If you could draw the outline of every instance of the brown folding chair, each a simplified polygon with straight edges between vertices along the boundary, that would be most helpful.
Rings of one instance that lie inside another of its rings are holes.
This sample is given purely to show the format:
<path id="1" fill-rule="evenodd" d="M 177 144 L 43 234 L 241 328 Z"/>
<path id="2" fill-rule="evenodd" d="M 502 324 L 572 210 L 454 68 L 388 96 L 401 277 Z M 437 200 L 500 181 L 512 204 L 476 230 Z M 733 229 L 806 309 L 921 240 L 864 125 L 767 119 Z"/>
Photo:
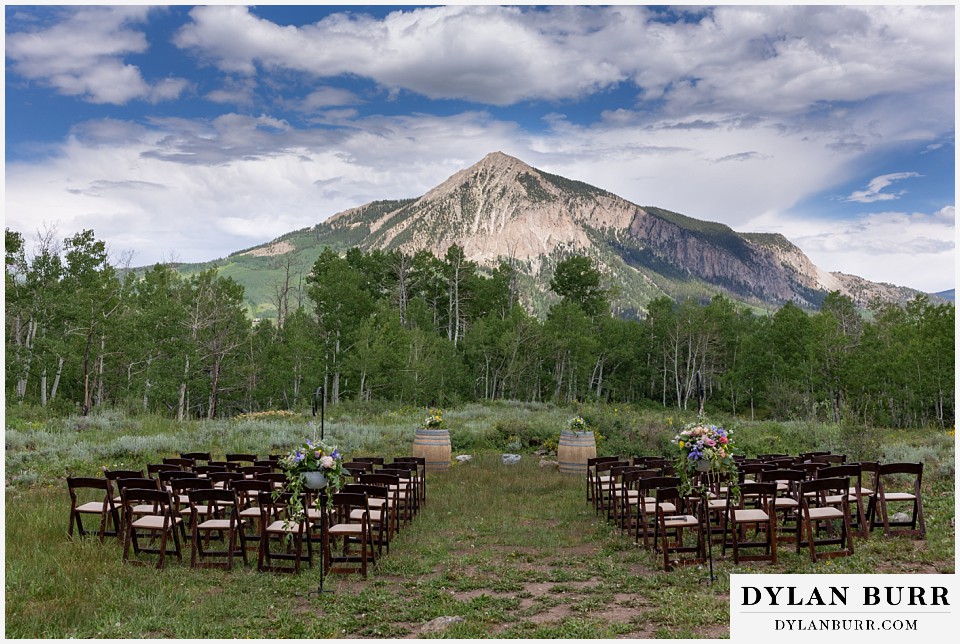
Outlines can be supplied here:
<path id="1" fill-rule="evenodd" d="M 261 492 L 271 493 L 274 488 L 269 481 L 258 479 L 243 479 L 231 481 L 231 488 L 236 495 L 238 506 L 238 515 L 241 521 L 241 528 L 244 532 L 242 539 L 247 549 L 252 549 L 258 547 L 260 536 L 260 527 L 261 513 L 258 504 L 258 499 Z"/>
<path id="2" fill-rule="evenodd" d="M 775 526 L 777 531 L 777 539 L 781 542 L 795 542 L 799 537 L 802 524 L 799 484 L 806 479 L 806 473 L 801 470 L 787 469 L 776 469 L 774 470 L 766 470 L 760 473 L 760 482 L 774 482 L 777 487 L 774 503 Z"/>
<path id="3" fill-rule="evenodd" d="M 245 540 L 235 492 L 231 489 L 194 489 L 189 491 L 189 507 L 191 519 L 191 568 L 224 568 L 231 571 L 235 554 L 240 553 L 245 565 L 247 561 Z M 223 550 L 214 550 L 209 548 L 212 533 L 216 533 L 225 541 Z M 204 561 L 212 557 L 226 558 L 226 561 Z"/>
<path id="4" fill-rule="evenodd" d="M 815 563 L 820 558 L 828 557 L 849 556 L 854 552 L 848 497 L 849 482 L 847 478 L 820 478 L 801 482 L 800 487 L 802 510 L 802 523 L 801 537 L 797 542 L 797 554 L 804 545 L 809 549 L 811 561 Z M 839 545 L 838 549 L 818 552 L 818 547 Z M 826 536 L 820 537 L 820 532 L 826 532 Z"/>
<path id="5" fill-rule="evenodd" d="M 726 509 L 724 516 L 724 529 L 723 554 L 729 544 L 733 548 L 734 563 L 738 564 L 742 561 L 769 561 L 775 564 L 777 560 L 777 543 L 775 526 L 774 503 L 777 486 L 772 482 L 742 482 L 739 486 L 739 499 L 735 501 L 733 488 L 728 490 Z M 762 553 L 746 555 L 740 554 L 743 548 L 762 549 Z M 755 536 L 763 535 L 762 539 L 747 540 L 746 533 L 749 528 L 753 528 Z M 747 507 L 748 498 L 753 507 Z"/>
<path id="6" fill-rule="evenodd" d="M 882 526 L 885 536 L 917 536 L 921 539 L 925 539 L 925 526 L 921 491 L 923 463 L 889 463 L 879 465 L 876 478 L 875 497 L 876 515 L 871 522 L 871 529 Z M 908 519 L 898 521 L 891 518 L 889 506 L 895 504 L 900 508 L 905 504 L 910 505 L 910 515 Z"/>
<path id="7" fill-rule="evenodd" d="M 333 493 L 331 511 L 325 514 L 324 519 L 326 523 L 323 532 L 324 574 L 335 573 L 359 573 L 367 577 L 368 564 L 376 562 L 371 529 L 370 510 L 365 494 L 349 493 Z M 359 546 L 359 553 L 354 550 L 354 546 Z"/>
<path id="8" fill-rule="evenodd" d="M 307 538 L 309 528 L 306 513 L 299 517 L 290 515 L 288 509 L 292 496 L 291 492 L 282 492 L 274 496 L 273 492 L 260 491 L 258 495 L 258 505 L 261 514 L 258 559 L 258 570 L 262 572 L 300 573 L 305 549 L 308 566 L 312 563 L 312 551 L 310 542 Z M 282 561 L 292 561 L 293 565 L 282 565 Z M 303 499 L 304 508 L 308 502 Z M 278 546 L 279 550 L 274 550 L 274 546 Z"/>
<path id="9" fill-rule="evenodd" d="M 85 537 L 88 533 L 84 528 L 82 522 L 82 515 L 96 515 L 100 517 L 100 524 L 97 533 L 98 539 L 102 544 L 105 536 L 117 536 L 121 527 L 119 512 L 114 504 L 112 486 L 110 480 L 93 477 L 67 477 L 68 490 L 71 502 L 68 536 L 72 538 L 75 524 L 80 537 Z M 113 529 L 108 531 L 107 527 L 108 519 Z"/>
<path id="10" fill-rule="evenodd" d="M 182 556 L 179 535 L 182 519 L 174 510 L 172 494 L 166 490 L 131 487 L 124 487 L 121 492 L 124 506 L 127 510 L 125 514 L 123 561 L 134 565 L 147 565 L 145 561 L 138 558 L 144 554 L 158 554 L 156 568 L 163 568 L 166 560 L 168 540 L 172 538 L 175 556 L 182 561 Z M 159 533 L 160 544 L 156 547 L 147 547 L 140 544 L 140 532 Z M 148 513 L 134 514 L 130 509 L 135 507 L 151 507 L 152 511 Z M 130 553 L 131 544 L 136 558 L 131 558 Z M 123 479 L 128 482 L 133 479 Z"/>
<path id="11" fill-rule="evenodd" d="M 660 538 L 659 548 L 663 555 L 664 571 L 671 571 L 675 565 L 701 564 L 706 562 L 705 540 L 702 523 L 698 517 L 688 514 L 667 513 L 667 509 L 671 507 L 680 508 L 683 500 L 677 487 L 664 487 L 656 490 L 654 499 L 656 507 L 657 532 Z M 696 538 L 694 545 L 685 544 L 684 535 L 692 532 Z M 694 553 L 694 557 L 671 557 L 671 554 Z"/>
<path id="12" fill-rule="evenodd" d="M 866 505 L 870 502 L 863 494 L 862 477 L 862 470 L 859 463 L 837 465 L 829 465 L 817 471 L 817 478 L 846 478 L 848 482 L 848 500 L 851 528 L 856 535 L 862 536 L 867 533 Z"/>

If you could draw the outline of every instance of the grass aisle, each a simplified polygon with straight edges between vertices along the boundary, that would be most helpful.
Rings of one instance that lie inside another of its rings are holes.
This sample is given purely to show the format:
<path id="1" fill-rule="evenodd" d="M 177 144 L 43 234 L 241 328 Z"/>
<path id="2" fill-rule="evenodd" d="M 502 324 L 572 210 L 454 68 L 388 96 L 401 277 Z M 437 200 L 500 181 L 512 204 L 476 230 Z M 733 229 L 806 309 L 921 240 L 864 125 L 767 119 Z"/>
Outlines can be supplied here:
<path id="1" fill-rule="evenodd" d="M 340 631 L 343 636 L 426 637 L 433 635 L 422 626 L 441 616 L 466 618 L 442 631 L 443 637 L 496 638 L 726 637 L 728 606 L 724 588 L 699 583 L 707 573 L 690 569 L 666 575 L 656 571 L 654 559 L 596 517 L 585 497 L 585 485 L 579 477 L 561 476 L 556 470 L 540 469 L 535 457 L 525 457 L 519 466 L 502 466 L 498 454 L 486 454 L 441 474 L 431 474 L 428 483 L 428 503 L 422 515 L 397 539 L 391 555 L 383 560 L 379 573 L 368 582 L 338 576 L 327 584 L 337 590 L 334 601 L 323 604 L 323 615 L 340 619 L 352 609 L 360 612 Z M 678 609 L 694 599 L 697 610 Z"/>

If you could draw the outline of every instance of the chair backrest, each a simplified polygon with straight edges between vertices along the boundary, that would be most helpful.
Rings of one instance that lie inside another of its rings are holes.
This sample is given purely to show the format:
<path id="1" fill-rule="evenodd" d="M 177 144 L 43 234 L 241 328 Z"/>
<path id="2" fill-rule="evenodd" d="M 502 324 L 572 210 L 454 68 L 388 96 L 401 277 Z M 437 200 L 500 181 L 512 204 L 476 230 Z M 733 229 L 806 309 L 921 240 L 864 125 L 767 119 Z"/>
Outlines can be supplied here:
<path id="1" fill-rule="evenodd" d="M 182 469 L 188 469 L 192 468 L 195 464 L 195 460 L 190 458 L 176 457 L 166 457 L 162 459 L 162 463 L 175 465 Z"/>
<path id="2" fill-rule="evenodd" d="M 191 477 L 193 478 L 178 478 L 171 481 L 170 486 L 171 491 L 176 495 L 188 494 L 192 490 L 213 489 L 213 482 L 207 478 Z"/>
<path id="3" fill-rule="evenodd" d="M 266 459 L 262 459 L 253 462 L 253 466 L 258 467 L 263 467 L 267 468 L 267 471 L 275 471 L 277 466 L 277 462 L 272 460 Z"/>
<path id="4" fill-rule="evenodd" d="M 155 463 L 147 465 L 147 476 L 154 476 L 163 471 L 182 471 L 182 468 L 178 465 L 170 463 Z"/>
<path id="5" fill-rule="evenodd" d="M 795 500 L 799 500 L 799 483 L 807 479 L 807 475 L 803 470 L 795 469 L 773 469 L 762 471 L 759 475 L 759 481 L 764 482 L 785 483 L 786 487 L 777 491 L 778 496 L 792 498 Z"/>
<path id="6" fill-rule="evenodd" d="M 173 506 L 173 501 L 171 493 L 166 490 L 162 490 L 138 487 L 125 487 L 122 491 L 123 498 L 126 505 L 132 505 L 140 503 L 150 503 L 168 509 Z"/>
<path id="7" fill-rule="evenodd" d="M 861 470 L 859 464 L 846 464 L 842 465 L 829 465 L 816 471 L 816 478 L 827 478 L 844 477 L 848 479 L 850 485 L 860 485 L 862 476 Z"/>
<path id="8" fill-rule="evenodd" d="M 78 499 L 78 490 L 93 490 L 97 492 L 99 497 L 102 491 L 102 499 L 98 499 L 106 502 L 111 509 L 113 508 L 112 499 L 112 483 L 105 478 L 91 477 L 71 477 L 67 476 L 68 491 L 75 506 Z"/>
<path id="9" fill-rule="evenodd" d="M 815 462 L 804 462 L 795 464 L 791 469 L 798 469 L 803 471 L 807 474 L 807 478 L 815 478 L 817 470 L 827 466 L 825 465 L 827 464 Z"/>
<path id="10" fill-rule="evenodd" d="M 803 452 L 798 455 L 801 460 L 809 460 L 816 456 L 820 456 L 827 455 L 831 453 L 830 451 L 809 451 L 807 452 Z"/>
<path id="11" fill-rule="evenodd" d="M 161 490 L 161 484 L 158 479 L 150 478 L 131 478 L 120 478 L 116 480 L 116 483 L 118 491 L 122 496 L 124 490 L 129 488 Z"/>
<path id="12" fill-rule="evenodd" d="M 245 477 L 255 478 L 259 474 L 265 474 L 272 471 L 272 466 L 261 466 L 252 465 L 248 466 L 241 466 L 237 471 Z"/>
<path id="13" fill-rule="evenodd" d="M 119 478 L 146 478 L 146 476 L 142 470 L 104 470 L 104 478 L 114 484 Z"/>
<path id="14" fill-rule="evenodd" d="M 230 454 L 225 454 L 225 460 L 229 462 L 246 462 L 251 464 L 256 461 L 261 459 L 255 454 L 232 453 Z"/>
<path id="15" fill-rule="evenodd" d="M 384 465 L 385 459 L 384 457 L 368 456 L 356 456 L 352 458 L 352 461 L 357 462 L 368 462 L 380 466 Z"/>
<path id="16" fill-rule="evenodd" d="M 655 496 L 657 506 L 658 514 L 663 510 L 660 504 L 673 502 L 677 508 L 681 506 L 681 496 L 678 487 L 661 487 L 656 489 Z"/>
<path id="17" fill-rule="evenodd" d="M 360 519 L 369 526 L 369 509 L 368 498 L 365 493 L 345 492 L 337 492 L 332 495 L 331 504 L 332 520 L 337 523 L 355 523 L 356 521 L 352 516 L 353 510 L 362 510 L 366 515 Z"/>
<path id="18" fill-rule="evenodd" d="M 812 462 L 836 465 L 844 464 L 846 461 L 846 455 L 842 454 L 818 454 L 820 455 L 815 455 L 810 458 Z"/>
<path id="19" fill-rule="evenodd" d="M 231 481 L 231 488 L 237 496 L 238 500 L 242 509 L 250 506 L 257 502 L 259 492 L 265 492 L 270 493 L 274 489 L 270 481 L 259 479 L 243 479 Z"/>
<path id="20" fill-rule="evenodd" d="M 269 482 L 274 489 L 279 489 L 284 487 L 288 481 L 285 473 L 275 471 L 273 472 L 269 472 L 261 473 L 255 476 L 255 480 L 261 480 Z"/>
<path id="21" fill-rule="evenodd" d="M 832 478 L 822 478 L 808 479 L 800 483 L 800 491 L 805 503 L 816 505 L 823 503 L 826 497 L 841 497 L 845 499 L 847 497 L 849 486 L 849 479 L 844 477 L 834 477 Z"/>
<path id="22" fill-rule="evenodd" d="M 344 485 L 340 491 L 346 493 L 351 493 L 364 494 L 369 498 L 380 498 L 386 500 L 391 496 L 391 492 L 389 488 L 385 486 L 366 483 L 350 483 Z"/>
<path id="23" fill-rule="evenodd" d="M 196 478 L 196 474 L 191 471 L 177 470 L 166 470 L 158 472 L 158 473 L 156 478 L 160 481 L 162 485 L 169 488 L 170 486 L 170 482 L 175 479 L 188 478 Z"/>
<path id="24" fill-rule="evenodd" d="M 228 471 L 225 466 L 213 465 L 195 465 L 193 469 L 194 474 L 198 475 L 202 475 L 209 476 L 210 473 L 215 472 L 224 472 Z"/>
<path id="25" fill-rule="evenodd" d="M 212 515 L 226 508 L 231 509 L 231 518 L 236 516 L 239 505 L 235 490 L 215 488 L 198 488 L 187 491 L 191 512 L 191 516 L 198 520 L 201 515 Z"/>
<path id="26" fill-rule="evenodd" d="M 195 465 L 200 461 L 207 462 L 211 460 L 211 454 L 208 452 L 187 452 L 179 454 L 181 458 L 193 460 Z"/>
<path id="27" fill-rule="evenodd" d="M 375 465 L 371 462 L 351 460 L 342 464 L 343 469 L 348 471 L 351 476 L 356 476 L 357 473 L 362 472 L 368 472 L 373 471 Z"/>
<path id="28" fill-rule="evenodd" d="M 755 504 L 765 510 L 770 508 L 774 501 L 777 490 L 777 484 L 774 482 L 751 482 L 741 482 L 739 485 L 739 499 L 735 498 L 737 494 L 733 488 L 728 488 L 727 495 L 727 506 L 728 510 L 732 508 L 742 508 L 746 507 L 748 497 L 751 504 Z"/>
<path id="29" fill-rule="evenodd" d="M 884 463 L 879 465 L 877 471 L 877 485 L 886 488 L 894 487 L 902 489 L 907 485 L 919 490 L 922 481 L 923 463 L 898 462 L 894 463 Z"/>
<path id="30" fill-rule="evenodd" d="M 230 488 L 233 481 L 242 480 L 246 477 L 240 472 L 228 472 L 211 472 L 207 477 L 213 482 L 215 487 L 221 487 Z"/>

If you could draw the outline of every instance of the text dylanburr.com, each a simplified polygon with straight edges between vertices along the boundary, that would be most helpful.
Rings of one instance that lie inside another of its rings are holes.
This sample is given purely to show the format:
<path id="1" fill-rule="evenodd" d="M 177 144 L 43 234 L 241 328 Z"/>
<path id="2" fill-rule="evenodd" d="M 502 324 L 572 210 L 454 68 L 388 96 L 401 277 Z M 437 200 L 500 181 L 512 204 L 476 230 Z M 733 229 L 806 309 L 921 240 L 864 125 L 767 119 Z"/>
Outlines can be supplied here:
<path id="1" fill-rule="evenodd" d="M 770 574 L 733 574 L 730 578 L 730 635 L 732 641 L 761 641 L 771 637 L 778 641 L 820 641 L 869 642 L 896 638 L 938 636 L 960 631 L 956 604 L 960 601 L 955 574 L 922 574 L 912 575 L 873 574 L 855 575 L 827 574 L 812 575 Z"/>

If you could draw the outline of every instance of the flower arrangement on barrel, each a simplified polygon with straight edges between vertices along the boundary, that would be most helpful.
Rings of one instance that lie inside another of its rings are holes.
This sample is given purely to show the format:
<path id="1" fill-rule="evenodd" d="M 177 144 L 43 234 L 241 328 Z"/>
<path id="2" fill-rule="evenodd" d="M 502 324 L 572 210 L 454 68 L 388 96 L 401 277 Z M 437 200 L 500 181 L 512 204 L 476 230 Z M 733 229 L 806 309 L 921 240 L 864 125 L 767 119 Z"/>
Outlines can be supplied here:
<path id="1" fill-rule="evenodd" d="M 308 438 L 304 443 L 295 447 L 279 460 L 279 465 L 286 475 L 286 483 L 284 491 L 292 492 L 293 496 L 289 510 L 294 518 L 303 514 L 303 508 L 300 497 L 306 487 L 313 489 L 325 488 L 329 493 L 341 490 L 347 473 L 343 467 L 343 456 L 337 447 L 332 447 L 321 441 L 312 441 Z M 321 481 L 308 482 L 307 478 L 318 473 L 323 476 Z M 328 492 L 327 499 L 329 504 L 332 497 Z"/>
<path id="2" fill-rule="evenodd" d="M 586 422 L 582 417 L 578 415 L 572 418 L 568 423 L 568 430 L 575 432 L 584 432 L 589 430 L 588 426 Z"/>
<path id="3" fill-rule="evenodd" d="M 430 409 L 428 414 L 421 424 L 421 429 L 434 430 L 447 429 L 442 416 L 443 413 L 441 409 Z"/>
<path id="4" fill-rule="evenodd" d="M 678 449 L 675 459 L 675 469 L 681 480 L 681 493 L 688 494 L 696 487 L 703 489 L 706 484 L 706 477 L 727 478 L 735 485 L 737 481 L 738 471 L 733 457 L 734 443 L 731 433 L 723 427 L 707 422 L 701 417 L 697 421 L 687 424 L 671 441 Z"/>

